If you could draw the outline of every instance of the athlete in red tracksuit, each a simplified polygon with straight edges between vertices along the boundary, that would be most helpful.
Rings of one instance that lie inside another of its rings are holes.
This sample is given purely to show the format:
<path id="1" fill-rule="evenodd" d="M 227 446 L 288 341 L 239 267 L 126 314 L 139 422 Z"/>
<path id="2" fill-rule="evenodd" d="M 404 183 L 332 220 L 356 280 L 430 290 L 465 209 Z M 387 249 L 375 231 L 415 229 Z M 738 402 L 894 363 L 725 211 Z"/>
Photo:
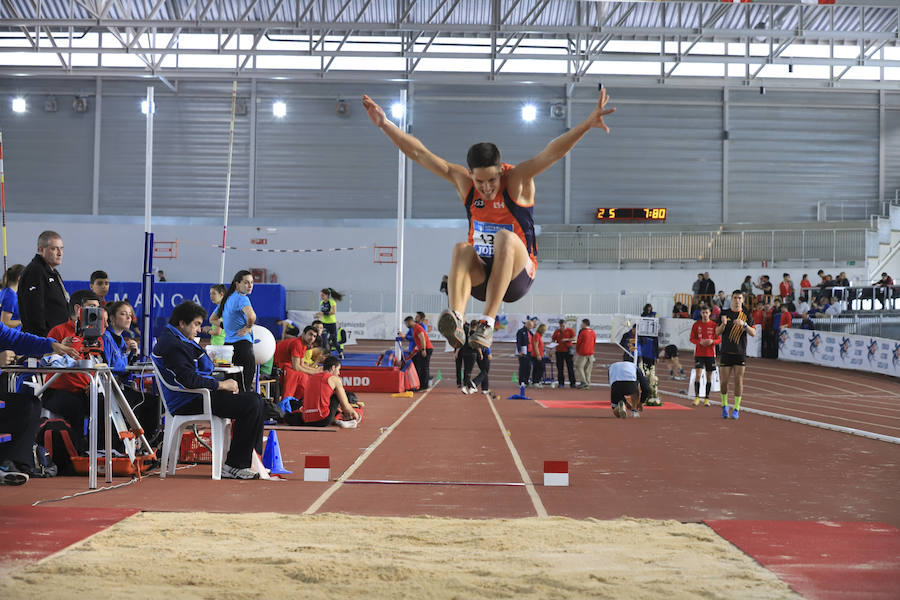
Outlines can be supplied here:
<path id="1" fill-rule="evenodd" d="M 709 397 L 711 386 L 712 373 L 716 371 L 715 351 L 716 345 L 720 343 L 721 339 L 716 333 L 717 324 L 710 319 L 710 308 L 704 305 L 700 312 L 701 319 L 693 324 L 690 335 L 690 340 L 695 346 L 695 380 L 694 384 L 695 398 L 693 402 L 694 407 L 699 405 L 701 399 L 700 394 L 700 380 L 702 369 L 706 371 L 706 382 L 705 405 L 710 406 Z"/>

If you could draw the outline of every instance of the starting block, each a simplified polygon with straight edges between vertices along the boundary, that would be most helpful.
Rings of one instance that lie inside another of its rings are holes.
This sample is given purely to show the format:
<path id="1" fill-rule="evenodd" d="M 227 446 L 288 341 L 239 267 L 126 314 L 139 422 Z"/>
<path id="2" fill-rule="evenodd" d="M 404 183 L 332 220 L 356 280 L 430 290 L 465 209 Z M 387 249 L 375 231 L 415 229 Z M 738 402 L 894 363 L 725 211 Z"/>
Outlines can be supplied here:
<path id="1" fill-rule="evenodd" d="M 330 482 L 330 460 L 329 456 L 315 456 L 309 455 L 305 457 L 304 481 L 325 482 Z"/>
<path id="2" fill-rule="evenodd" d="M 544 486 L 569 486 L 569 470 L 567 461 L 544 461 Z"/>

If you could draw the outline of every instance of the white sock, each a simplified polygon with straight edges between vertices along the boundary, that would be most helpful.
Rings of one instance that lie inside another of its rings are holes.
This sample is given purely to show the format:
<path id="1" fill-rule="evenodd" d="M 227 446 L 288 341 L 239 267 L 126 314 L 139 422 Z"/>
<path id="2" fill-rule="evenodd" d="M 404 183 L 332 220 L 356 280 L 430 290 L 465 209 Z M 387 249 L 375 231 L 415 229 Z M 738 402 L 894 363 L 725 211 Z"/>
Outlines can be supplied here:
<path id="1" fill-rule="evenodd" d="M 490 328 L 494 328 L 495 321 L 494 317 L 491 317 L 486 315 L 482 315 L 479 319 L 485 321 Z"/>
<path id="2" fill-rule="evenodd" d="M 454 310 L 453 313 L 460 321 L 463 321 L 464 319 L 463 315 L 458 312 Z"/>

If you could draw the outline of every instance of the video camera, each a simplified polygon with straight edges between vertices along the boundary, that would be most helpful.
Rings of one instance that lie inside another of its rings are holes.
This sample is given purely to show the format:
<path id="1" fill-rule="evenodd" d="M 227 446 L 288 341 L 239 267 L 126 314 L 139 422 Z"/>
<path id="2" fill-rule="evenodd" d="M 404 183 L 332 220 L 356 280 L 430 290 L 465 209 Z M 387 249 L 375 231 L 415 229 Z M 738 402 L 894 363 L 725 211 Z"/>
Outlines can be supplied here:
<path id="1" fill-rule="evenodd" d="M 87 358 L 92 354 L 102 355 L 102 344 L 101 339 L 105 330 L 106 324 L 106 320 L 105 309 L 101 307 L 92 307 L 86 306 L 81 308 L 80 312 L 77 316 L 75 326 L 76 336 L 82 339 L 82 353 L 83 357 Z"/>

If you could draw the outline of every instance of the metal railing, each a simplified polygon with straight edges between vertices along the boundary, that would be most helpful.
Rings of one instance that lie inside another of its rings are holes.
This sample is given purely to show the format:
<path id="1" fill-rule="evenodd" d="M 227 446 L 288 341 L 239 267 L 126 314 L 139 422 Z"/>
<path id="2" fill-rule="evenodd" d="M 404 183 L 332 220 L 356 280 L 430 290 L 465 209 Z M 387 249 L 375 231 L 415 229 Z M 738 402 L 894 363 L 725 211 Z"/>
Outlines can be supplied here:
<path id="1" fill-rule="evenodd" d="M 502 303 L 500 313 L 581 315 L 622 313 L 640 314 L 645 303 L 651 303 L 659 316 L 670 316 L 674 302 L 674 293 L 666 292 L 646 293 L 584 293 L 530 294 L 516 303 Z M 394 292 L 360 291 L 347 291 L 338 306 L 338 312 L 393 312 L 395 303 Z M 418 310 L 430 315 L 438 314 L 447 307 L 447 297 L 439 293 L 420 293 L 406 292 L 403 297 L 403 314 L 412 314 Z M 287 290 L 287 309 L 318 311 L 319 301 L 319 292 L 314 290 Z M 483 309 L 483 303 L 470 298 L 467 308 L 467 314 L 479 314 Z"/>
<path id="2" fill-rule="evenodd" d="M 854 314 L 856 315 L 811 318 L 810 320 L 817 331 L 862 335 L 890 339 L 900 339 L 900 315 L 890 315 L 874 314 L 868 315 Z"/>
<path id="3" fill-rule="evenodd" d="M 766 261 L 772 266 L 777 262 L 795 262 L 821 264 L 857 260 L 864 261 L 866 256 L 866 230 L 861 228 L 851 229 L 776 230 L 650 232 L 544 232 L 537 237 L 541 264 L 574 263 L 618 265 L 633 264 L 721 262 L 745 264 Z"/>

